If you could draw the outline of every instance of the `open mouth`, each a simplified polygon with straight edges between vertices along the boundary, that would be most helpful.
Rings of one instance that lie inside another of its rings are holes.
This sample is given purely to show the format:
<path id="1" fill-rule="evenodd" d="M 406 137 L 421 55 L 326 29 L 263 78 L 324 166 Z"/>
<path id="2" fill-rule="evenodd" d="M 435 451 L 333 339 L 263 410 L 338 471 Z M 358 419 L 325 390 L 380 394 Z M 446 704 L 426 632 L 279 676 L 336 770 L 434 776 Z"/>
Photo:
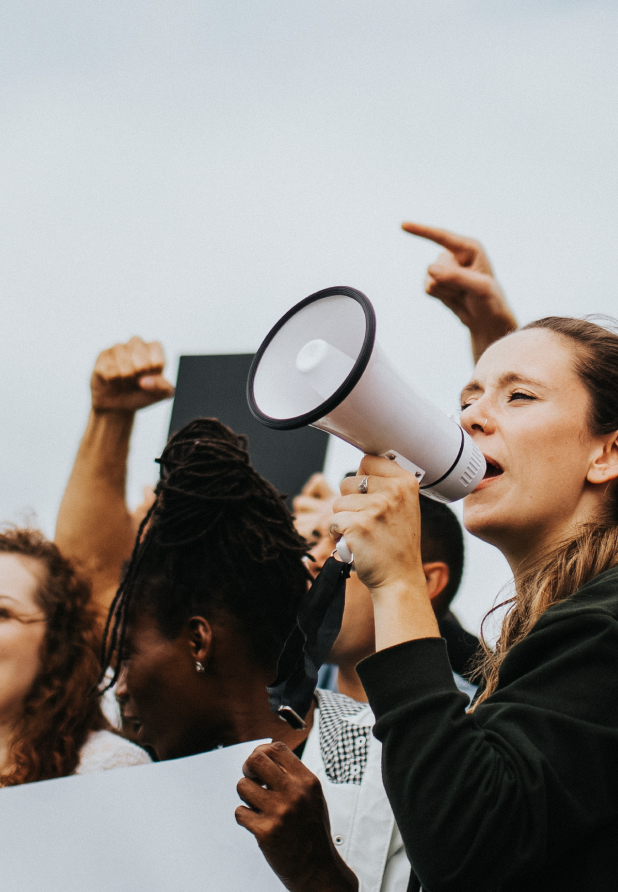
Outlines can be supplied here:
<path id="1" fill-rule="evenodd" d="M 486 461 L 487 467 L 483 479 L 493 478 L 499 476 L 503 473 L 503 469 L 493 460 L 486 457 Z"/>

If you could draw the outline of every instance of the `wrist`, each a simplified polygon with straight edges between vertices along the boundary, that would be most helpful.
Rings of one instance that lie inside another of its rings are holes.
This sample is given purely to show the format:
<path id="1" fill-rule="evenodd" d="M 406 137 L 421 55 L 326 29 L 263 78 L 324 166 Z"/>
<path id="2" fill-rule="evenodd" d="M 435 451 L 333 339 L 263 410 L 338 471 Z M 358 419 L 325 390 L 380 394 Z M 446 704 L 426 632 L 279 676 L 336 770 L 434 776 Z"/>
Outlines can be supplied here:
<path id="1" fill-rule="evenodd" d="M 517 321 L 513 315 L 508 310 L 497 314 L 493 315 L 481 325 L 476 327 L 472 325 L 469 326 L 472 349 L 474 360 L 476 363 L 488 347 L 498 340 L 516 330 L 518 326 Z"/>
<path id="2" fill-rule="evenodd" d="M 371 592 L 374 607 L 376 652 L 408 641 L 423 638 L 440 637 L 440 632 L 430 599 L 427 593 L 427 587 L 423 577 L 423 584 L 409 580 L 407 584 L 402 582 L 389 584 Z"/>
<path id="3" fill-rule="evenodd" d="M 290 876 L 286 882 L 282 876 L 278 874 L 290 892 L 358 892 L 359 882 L 356 875 L 340 855 L 329 833 L 327 845 L 314 848 L 310 846 L 303 865 L 297 864 L 294 879 Z"/>
<path id="4" fill-rule="evenodd" d="M 126 465 L 134 417 L 134 413 L 125 413 L 91 410 L 85 432 L 81 443 L 79 452 L 86 467 L 97 474 L 100 470 L 107 475 L 113 475 L 108 479 L 121 480 L 124 488 L 124 480 L 126 472 Z"/>
<path id="5" fill-rule="evenodd" d="M 97 405 L 94 401 L 91 406 L 91 414 L 100 419 L 113 421 L 122 419 L 126 421 L 128 418 L 132 421 L 136 413 L 137 409 L 129 409 L 118 407 L 108 407 Z"/>
<path id="6" fill-rule="evenodd" d="M 299 888 L 297 892 L 358 892 L 359 886 L 358 878 L 337 852 L 334 852 L 334 863 L 330 869 L 324 866 L 316 864 L 306 882 Z"/>
<path id="7" fill-rule="evenodd" d="M 113 435 L 124 437 L 130 435 L 133 425 L 136 412 L 134 411 L 95 408 L 91 407 L 88 423 L 89 431 L 104 432 L 108 435 Z"/>
<path id="8" fill-rule="evenodd" d="M 383 604 L 398 605 L 408 605 L 413 602 L 429 602 L 426 581 L 424 575 L 417 579 L 410 577 L 400 578 L 373 585 L 367 585 L 375 608 L 379 607 Z"/>

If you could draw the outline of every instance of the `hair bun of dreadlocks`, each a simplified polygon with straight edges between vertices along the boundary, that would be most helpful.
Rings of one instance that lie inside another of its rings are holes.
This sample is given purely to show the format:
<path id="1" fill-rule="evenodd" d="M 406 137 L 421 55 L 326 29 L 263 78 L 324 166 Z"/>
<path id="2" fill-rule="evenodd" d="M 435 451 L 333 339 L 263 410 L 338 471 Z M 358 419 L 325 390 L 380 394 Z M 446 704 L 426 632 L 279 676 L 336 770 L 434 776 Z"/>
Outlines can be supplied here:
<path id="1" fill-rule="evenodd" d="M 298 547 L 301 541 L 293 529 L 290 516 L 281 497 L 270 483 L 263 479 L 250 464 L 246 437 L 235 433 L 216 419 L 196 419 L 172 437 L 159 460 L 161 467 L 161 479 L 157 489 L 158 499 L 153 518 L 153 532 L 160 545 L 177 545 L 193 541 L 215 531 L 222 523 L 227 526 L 225 541 L 242 536 L 245 550 L 249 548 L 256 560 L 263 561 L 275 557 L 278 550 L 270 531 L 273 527 L 288 528 Z"/>
<path id="2" fill-rule="evenodd" d="M 247 438 L 243 435 L 239 435 L 215 418 L 200 418 L 189 423 L 171 437 L 166 446 L 161 456 L 157 461 L 161 467 L 161 479 L 165 480 L 176 468 L 186 466 L 194 453 L 198 456 L 205 458 L 204 451 L 227 452 L 231 459 L 244 462 L 250 465 L 250 459 L 247 449 Z"/>

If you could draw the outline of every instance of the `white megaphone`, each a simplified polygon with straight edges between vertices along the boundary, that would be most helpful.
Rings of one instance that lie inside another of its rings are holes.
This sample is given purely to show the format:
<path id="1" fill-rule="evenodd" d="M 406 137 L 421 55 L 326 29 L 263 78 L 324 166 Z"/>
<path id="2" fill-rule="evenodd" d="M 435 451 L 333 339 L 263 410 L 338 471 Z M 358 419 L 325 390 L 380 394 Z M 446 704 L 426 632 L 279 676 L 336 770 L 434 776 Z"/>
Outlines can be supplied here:
<path id="1" fill-rule="evenodd" d="M 471 492 L 483 478 L 486 467 L 484 457 L 469 435 L 454 421 L 405 383 L 375 341 L 376 322 L 374 309 L 367 297 L 356 289 L 343 286 L 325 289 L 304 299 L 287 312 L 271 330 L 260 347 L 251 366 L 247 387 L 248 402 L 254 416 L 270 428 L 284 430 L 310 425 L 335 435 L 368 454 L 385 455 L 396 460 L 402 468 L 412 471 L 420 481 L 423 494 L 441 502 L 456 501 Z M 336 547 L 342 560 L 351 562 L 352 556 L 343 538 Z"/>

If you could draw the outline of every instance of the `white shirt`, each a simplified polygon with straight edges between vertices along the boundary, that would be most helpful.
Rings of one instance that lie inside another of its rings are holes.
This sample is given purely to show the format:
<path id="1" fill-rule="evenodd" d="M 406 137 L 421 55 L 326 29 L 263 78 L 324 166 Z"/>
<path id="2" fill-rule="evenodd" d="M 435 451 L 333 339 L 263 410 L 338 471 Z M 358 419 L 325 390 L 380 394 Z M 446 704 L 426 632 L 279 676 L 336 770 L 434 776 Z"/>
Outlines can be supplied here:
<path id="1" fill-rule="evenodd" d="M 381 744 L 371 735 L 375 720 L 370 707 L 337 693 L 317 689 L 318 708 L 314 711 L 314 723 L 303 752 L 302 761 L 320 780 L 328 806 L 332 837 L 342 857 L 359 878 L 359 892 L 406 892 L 411 871 L 402 840 L 383 786 L 381 771 Z"/>
<path id="2" fill-rule="evenodd" d="M 114 733 L 104 730 L 91 732 L 80 752 L 80 760 L 74 774 L 83 774 L 151 763 L 151 757 L 140 747 Z"/>

